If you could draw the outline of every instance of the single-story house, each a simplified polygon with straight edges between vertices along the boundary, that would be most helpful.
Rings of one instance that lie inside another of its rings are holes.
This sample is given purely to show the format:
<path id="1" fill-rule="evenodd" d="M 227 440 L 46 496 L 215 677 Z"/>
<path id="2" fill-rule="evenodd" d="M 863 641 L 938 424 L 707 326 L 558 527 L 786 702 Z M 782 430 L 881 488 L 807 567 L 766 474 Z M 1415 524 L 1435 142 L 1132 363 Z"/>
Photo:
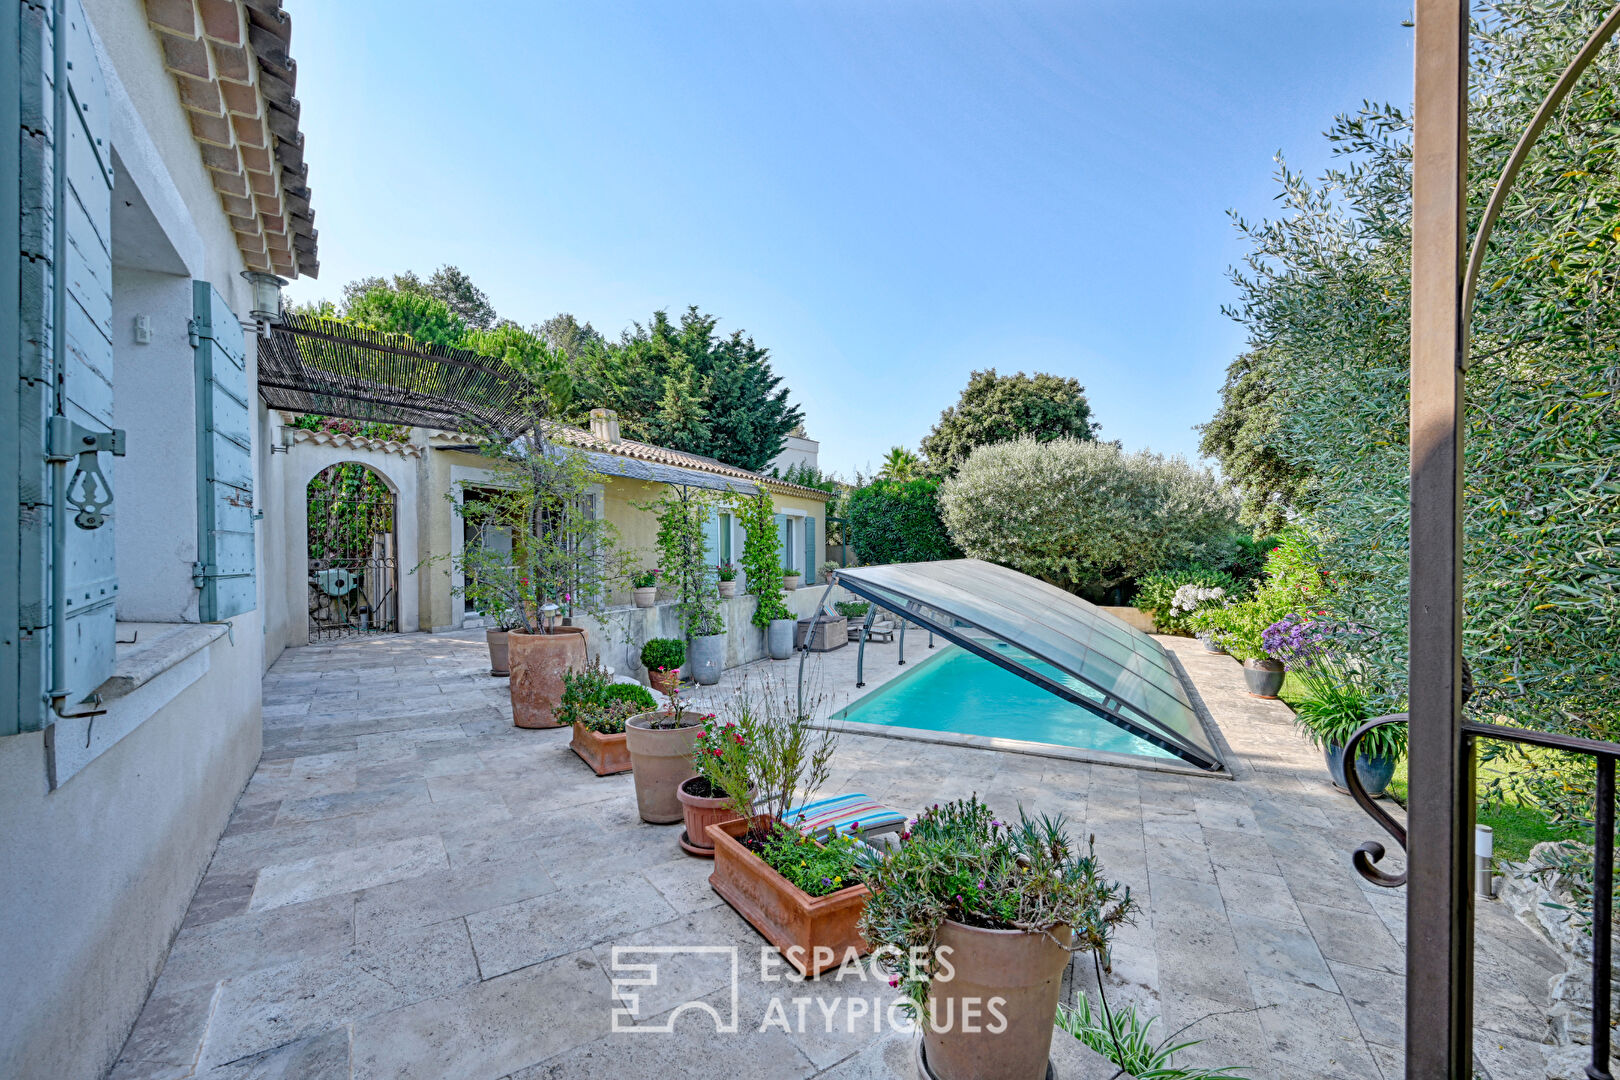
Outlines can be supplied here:
<path id="1" fill-rule="evenodd" d="M 503 543 L 502 536 L 478 536 L 453 506 L 499 484 L 495 463 L 481 455 L 479 439 L 456 431 L 403 426 L 384 438 L 294 426 L 295 416 L 281 413 L 280 444 L 270 455 L 280 501 L 274 508 L 270 557 L 282 568 L 279 595 L 269 598 L 271 634 L 287 647 L 359 634 L 449 630 L 487 625 L 459 591 L 463 581 L 444 556 L 458 556 L 468 543 Z M 785 567 L 802 572 L 806 588 L 815 582 L 826 531 L 827 493 L 696 454 L 624 438 L 612 411 L 594 410 L 588 428 L 548 424 L 547 436 L 556 444 L 580 451 L 599 480 L 591 489 L 592 511 L 613 526 L 634 567 L 657 567 L 657 515 L 645 508 L 672 485 L 746 494 L 762 488 L 772 495 Z M 619 671 L 635 671 L 633 652 L 650 636 L 681 636 L 670 596 L 662 595 L 655 609 L 635 609 L 626 587 L 604 625 L 591 635 L 593 650 Z M 740 663 L 764 654 L 761 632 L 749 624 L 755 600 L 743 594 L 721 606 L 733 639 L 728 662 Z M 744 536 L 740 522 L 722 504 L 711 515 L 707 531 L 710 556 L 718 564 L 740 560 Z M 323 521 L 353 522 L 359 506 L 367 521 L 362 542 L 346 561 L 324 557 Z M 341 515 L 334 515 L 325 481 L 337 466 L 363 466 L 368 475 Z M 802 597 L 789 596 L 789 608 L 807 615 L 814 603 L 808 587 Z M 360 603 L 334 604 L 330 594 L 341 588 Z M 746 591 L 746 580 L 739 574 L 739 594 Z"/>

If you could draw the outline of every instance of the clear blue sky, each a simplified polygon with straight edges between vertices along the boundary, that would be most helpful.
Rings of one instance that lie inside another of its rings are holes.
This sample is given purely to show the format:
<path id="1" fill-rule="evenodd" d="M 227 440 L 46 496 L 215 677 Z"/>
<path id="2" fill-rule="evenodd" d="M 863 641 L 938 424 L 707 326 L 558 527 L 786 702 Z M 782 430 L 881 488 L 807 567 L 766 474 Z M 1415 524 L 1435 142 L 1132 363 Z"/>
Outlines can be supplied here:
<path id="1" fill-rule="evenodd" d="M 1330 161 L 1320 131 L 1364 98 L 1410 101 L 1410 0 L 1128 0 L 1019 3 L 849 0 L 444 3 L 440 0 L 289 0 L 320 245 L 321 279 L 294 284 L 292 300 L 332 297 L 353 277 L 456 263 L 487 291 L 499 312 L 527 324 L 567 310 L 611 336 L 632 321 L 695 303 L 766 344 L 822 447 L 823 466 L 846 474 L 875 465 L 892 443 L 915 446 L 977 367 L 1075 375 L 1086 387 L 1106 439 L 1192 455 L 1242 331 L 1218 312 L 1232 292 L 1224 270 L 1243 253 L 1224 212 L 1272 213 L 1274 153 L 1315 174 Z"/>

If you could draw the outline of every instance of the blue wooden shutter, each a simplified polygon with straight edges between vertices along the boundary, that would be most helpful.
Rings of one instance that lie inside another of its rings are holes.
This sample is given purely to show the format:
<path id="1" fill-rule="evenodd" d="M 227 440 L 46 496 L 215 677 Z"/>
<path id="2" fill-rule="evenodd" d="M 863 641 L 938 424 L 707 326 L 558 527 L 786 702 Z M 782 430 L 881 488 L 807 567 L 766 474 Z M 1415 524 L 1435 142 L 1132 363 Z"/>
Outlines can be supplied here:
<path id="1" fill-rule="evenodd" d="M 194 285 L 193 339 L 195 343 L 199 497 L 199 551 L 197 577 L 201 590 L 200 617 L 203 621 L 223 620 L 254 609 L 256 603 L 251 440 L 252 407 L 248 394 L 244 340 L 241 325 L 225 300 L 208 282 L 196 281 Z"/>
<path id="2" fill-rule="evenodd" d="M 779 562 L 785 567 L 790 559 L 788 543 L 788 520 L 786 515 L 778 513 L 773 516 L 777 537 L 779 553 Z"/>
<path id="3" fill-rule="evenodd" d="M 720 560 L 721 538 L 721 516 L 717 510 L 711 507 L 708 511 L 704 527 L 704 542 L 707 561 L 710 566 L 717 565 Z"/>
<path id="4" fill-rule="evenodd" d="M 814 581 L 818 566 L 821 561 L 817 556 L 816 547 L 816 522 L 814 518 L 807 515 L 803 520 L 804 524 L 805 544 L 805 558 L 804 571 L 807 582 Z"/>
<path id="5" fill-rule="evenodd" d="M 13 725 L 0 709 L 0 733 L 39 729 L 48 722 L 46 698 L 61 693 L 70 708 L 87 698 L 113 671 L 117 580 L 112 522 L 91 530 L 77 526 L 69 506 L 65 540 L 56 548 L 51 529 L 52 468 L 46 461 L 51 420 L 60 399 L 61 414 L 87 431 L 109 432 L 112 419 L 110 212 L 112 177 L 106 89 L 80 3 L 68 0 L 65 26 L 53 27 L 48 10 L 21 4 L 17 40 L 20 135 L 20 255 L 18 361 L 17 401 L 19 522 L 17 720 Z M 68 63 L 66 131 L 54 129 L 53 33 L 62 34 Z M 50 587 L 53 566 L 64 573 L 65 622 L 52 628 Z M 52 167 L 57 137 L 65 141 L 64 205 L 55 206 Z M 63 351 L 56 355 L 55 283 L 59 274 L 64 286 Z M 64 232 L 67 251 L 60 267 L 54 264 L 56 229 Z M 64 661 L 60 678 L 53 677 L 52 655 Z M 108 455 L 98 455 L 100 466 L 111 473 Z M 66 466 L 70 479 L 80 460 L 74 457 Z"/>

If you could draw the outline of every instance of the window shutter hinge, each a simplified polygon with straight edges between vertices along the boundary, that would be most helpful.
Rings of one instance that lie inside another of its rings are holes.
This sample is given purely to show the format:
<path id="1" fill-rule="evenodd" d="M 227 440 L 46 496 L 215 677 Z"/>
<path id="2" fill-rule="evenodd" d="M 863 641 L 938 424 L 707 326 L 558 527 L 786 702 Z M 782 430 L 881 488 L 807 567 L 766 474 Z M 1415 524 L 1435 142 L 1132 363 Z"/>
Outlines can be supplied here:
<path id="1" fill-rule="evenodd" d="M 49 418 L 46 461 L 55 464 L 65 464 L 77 457 L 78 462 L 67 484 L 67 501 L 75 510 L 75 523 L 80 529 L 95 530 L 105 524 L 108 510 L 113 502 L 112 490 L 99 464 L 99 453 L 104 451 L 120 457 L 125 455 L 125 430 L 95 431 L 79 425 L 66 416 L 57 414 Z"/>
<path id="2" fill-rule="evenodd" d="M 194 588 L 200 589 L 204 588 L 208 574 L 208 567 L 206 563 L 200 562 L 194 562 L 192 569 L 192 577 Z"/>

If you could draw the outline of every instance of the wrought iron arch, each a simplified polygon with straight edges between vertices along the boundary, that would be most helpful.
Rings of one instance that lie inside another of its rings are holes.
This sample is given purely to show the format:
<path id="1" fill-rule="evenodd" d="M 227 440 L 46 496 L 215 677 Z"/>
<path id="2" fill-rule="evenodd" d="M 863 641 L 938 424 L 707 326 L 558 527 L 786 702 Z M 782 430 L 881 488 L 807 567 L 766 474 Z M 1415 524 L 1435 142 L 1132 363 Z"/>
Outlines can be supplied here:
<path id="1" fill-rule="evenodd" d="M 399 502 L 397 486 L 381 471 L 359 461 L 343 461 L 326 466 L 306 483 L 309 639 L 313 643 L 399 629 Z"/>

